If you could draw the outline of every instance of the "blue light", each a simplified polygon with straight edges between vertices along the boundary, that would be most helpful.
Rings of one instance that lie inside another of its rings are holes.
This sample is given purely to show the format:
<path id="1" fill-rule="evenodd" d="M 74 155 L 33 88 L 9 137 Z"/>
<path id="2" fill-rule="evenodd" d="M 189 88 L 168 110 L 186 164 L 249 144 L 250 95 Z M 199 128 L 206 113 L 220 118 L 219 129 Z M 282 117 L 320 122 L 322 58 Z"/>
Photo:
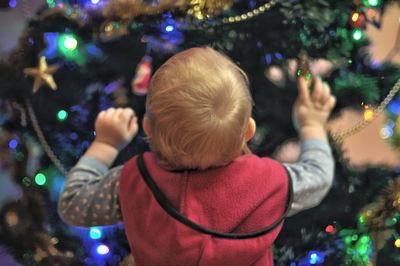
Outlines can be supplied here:
<path id="1" fill-rule="evenodd" d="M 272 62 L 272 58 L 270 54 L 266 54 L 265 57 L 266 63 L 269 64 Z"/>
<path id="2" fill-rule="evenodd" d="M 89 232 L 89 235 L 91 239 L 100 239 L 102 236 L 102 232 L 99 228 L 93 227 L 92 227 Z M 100 247 L 100 245 L 97 250 L 98 251 Z"/>
<path id="3" fill-rule="evenodd" d="M 18 145 L 18 141 L 15 139 L 11 139 L 8 144 L 9 148 L 12 149 L 16 149 L 17 145 Z"/>
<path id="4" fill-rule="evenodd" d="M 316 251 L 311 251 L 310 253 L 309 251 L 308 257 L 309 263 L 313 265 L 318 264 L 320 264 L 324 262 L 324 256 L 323 254 Z"/>
<path id="5" fill-rule="evenodd" d="M 316 264 L 318 262 L 318 258 L 317 254 L 313 253 L 310 255 L 310 256 L 309 260 L 310 264 Z"/>
<path id="6" fill-rule="evenodd" d="M 171 32 L 174 31 L 174 27 L 172 25 L 168 25 L 165 27 L 165 31 L 167 32 Z"/>
<path id="7" fill-rule="evenodd" d="M 395 115 L 399 115 L 400 113 L 400 105 L 398 101 L 398 99 L 395 99 L 397 100 L 392 102 L 388 105 L 387 109 L 392 113 Z"/>
<path id="8" fill-rule="evenodd" d="M 275 53 L 274 55 L 278 60 L 282 60 L 283 58 L 282 54 L 278 53 Z"/>
<path id="9" fill-rule="evenodd" d="M 15 8 L 17 4 L 17 1 L 15 0 L 10 0 L 9 3 L 9 7 L 11 8 Z"/>
<path id="10" fill-rule="evenodd" d="M 98 4 L 100 0 L 91 0 L 92 4 Z"/>
<path id="11" fill-rule="evenodd" d="M 78 138 L 78 134 L 74 132 L 69 135 L 70 137 L 70 139 L 75 140 L 79 139 Z"/>
<path id="12" fill-rule="evenodd" d="M 102 244 L 98 246 L 96 250 L 98 254 L 103 255 L 104 255 L 108 254 L 110 250 L 109 250 L 108 246 L 107 246 L 103 244 Z"/>

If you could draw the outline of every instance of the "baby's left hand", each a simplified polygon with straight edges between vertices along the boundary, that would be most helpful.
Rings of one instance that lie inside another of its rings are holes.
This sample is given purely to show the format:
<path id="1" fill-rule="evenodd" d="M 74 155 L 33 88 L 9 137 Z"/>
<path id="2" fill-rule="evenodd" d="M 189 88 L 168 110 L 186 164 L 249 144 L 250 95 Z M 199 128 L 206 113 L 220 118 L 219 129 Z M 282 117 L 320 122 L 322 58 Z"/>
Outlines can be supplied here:
<path id="1" fill-rule="evenodd" d="M 110 145 L 120 151 L 129 144 L 137 133 L 138 129 L 137 118 L 133 109 L 129 108 L 110 108 L 106 110 L 99 113 L 96 120 L 95 124 L 96 136 L 95 141 L 103 143 Z"/>

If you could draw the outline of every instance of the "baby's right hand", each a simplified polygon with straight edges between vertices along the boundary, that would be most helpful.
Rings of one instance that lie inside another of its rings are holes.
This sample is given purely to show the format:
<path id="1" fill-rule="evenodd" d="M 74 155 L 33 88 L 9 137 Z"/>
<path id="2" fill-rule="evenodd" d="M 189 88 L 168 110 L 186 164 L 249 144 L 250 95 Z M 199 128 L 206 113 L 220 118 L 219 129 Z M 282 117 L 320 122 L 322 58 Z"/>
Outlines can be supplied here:
<path id="1" fill-rule="evenodd" d="M 336 98 L 331 94 L 329 86 L 318 77 L 314 79 L 314 87 L 312 93 L 311 92 L 304 77 L 300 77 L 298 81 L 299 90 L 299 94 L 293 108 L 293 112 L 294 118 L 299 127 L 300 132 L 302 139 L 314 138 L 318 138 L 326 140 L 326 133 L 325 128 L 327 121 L 336 102 Z"/>
<path id="2" fill-rule="evenodd" d="M 137 119 L 134 112 L 131 108 L 110 108 L 106 110 L 101 112 L 100 112 L 96 120 L 95 124 L 96 136 L 95 141 L 104 143 L 110 145 L 118 150 L 123 149 L 133 138 L 136 134 L 138 130 Z"/>

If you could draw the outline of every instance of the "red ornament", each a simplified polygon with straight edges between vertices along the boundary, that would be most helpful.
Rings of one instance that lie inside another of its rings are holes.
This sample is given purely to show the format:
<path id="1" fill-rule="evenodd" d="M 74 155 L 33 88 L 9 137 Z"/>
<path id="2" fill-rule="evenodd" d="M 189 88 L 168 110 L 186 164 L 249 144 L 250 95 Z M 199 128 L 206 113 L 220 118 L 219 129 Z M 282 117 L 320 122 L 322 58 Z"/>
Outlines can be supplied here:
<path id="1" fill-rule="evenodd" d="M 350 15 L 350 23 L 353 28 L 358 28 L 365 29 L 366 27 L 366 18 L 364 14 L 356 11 Z"/>
<path id="2" fill-rule="evenodd" d="M 142 96 L 147 94 L 148 88 L 150 82 L 152 71 L 152 57 L 145 55 L 140 62 L 137 67 L 135 76 L 132 80 L 131 85 L 131 89 L 134 94 Z"/>

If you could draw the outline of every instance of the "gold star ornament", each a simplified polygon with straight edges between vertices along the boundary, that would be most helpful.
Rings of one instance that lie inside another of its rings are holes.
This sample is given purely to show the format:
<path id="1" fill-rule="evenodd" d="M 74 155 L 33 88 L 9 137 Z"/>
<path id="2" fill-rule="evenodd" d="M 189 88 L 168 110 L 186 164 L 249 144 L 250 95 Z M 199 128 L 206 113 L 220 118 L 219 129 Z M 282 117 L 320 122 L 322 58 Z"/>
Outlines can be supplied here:
<path id="1" fill-rule="evenodd" d="M 34 78 L 33 90 L 32 88 L 33 93 L 36 93 L 43 84 L 47 85 L 49 87 L 53 90 L 57 90 L 57 85 L 54 80 L 53 75 L 58 69 L 60 65 L 54 65 L 48 66 L 45 56 L 41 56 L 39 60 L 39 63 L 38 67 L 34 68 L 25 68 L 24 70 L 24 74 L 30 76 Z"/>

